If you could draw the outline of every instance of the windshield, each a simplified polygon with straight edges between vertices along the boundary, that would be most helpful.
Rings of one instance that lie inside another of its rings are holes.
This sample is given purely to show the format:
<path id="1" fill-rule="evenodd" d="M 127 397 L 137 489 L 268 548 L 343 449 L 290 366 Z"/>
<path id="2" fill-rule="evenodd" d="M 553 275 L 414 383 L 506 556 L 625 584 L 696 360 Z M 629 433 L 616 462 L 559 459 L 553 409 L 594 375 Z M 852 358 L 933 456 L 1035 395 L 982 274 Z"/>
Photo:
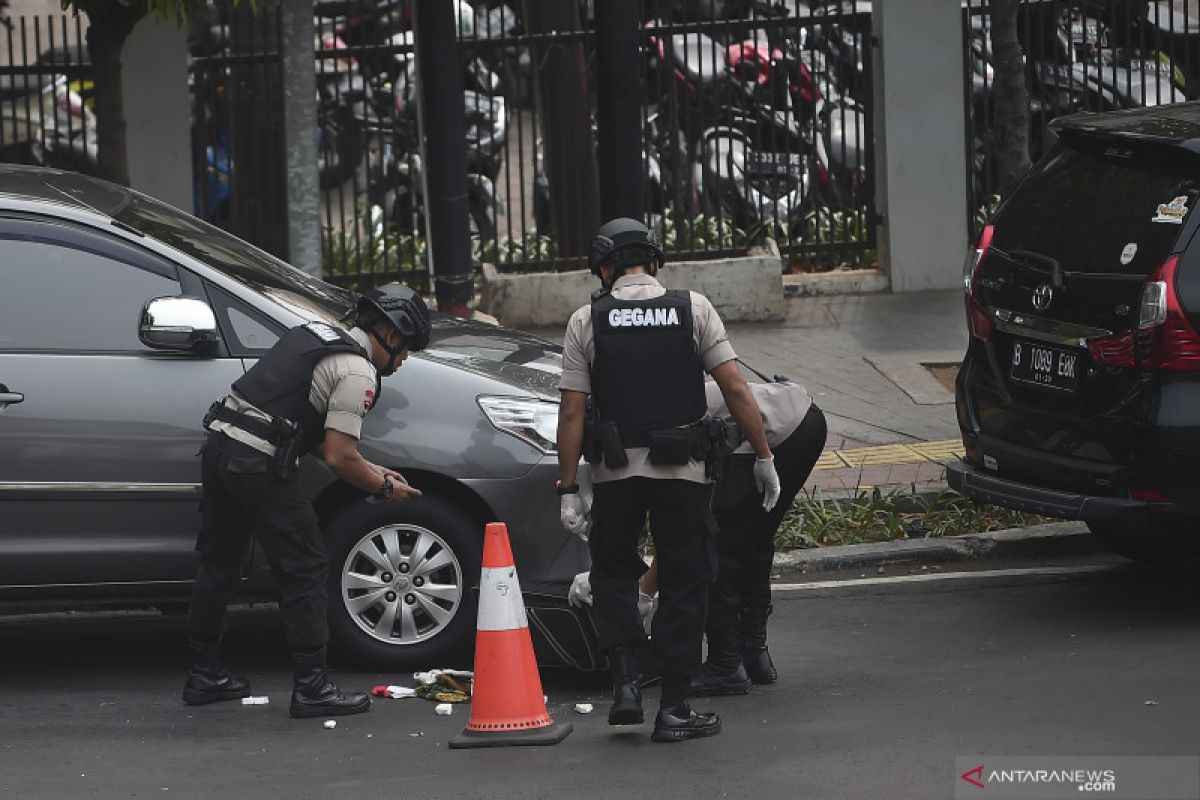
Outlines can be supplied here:
<path id="1" fill-rule="evenodd" d="M 993 248 L 1015 255 L 1025 252 L 1056 261 L 1069 271 L 1144 275 L 1161 264 L 1173 246 L 1188 211 L 1196 205 L 1198 191 L 1197 170 L 1189 161 L 1147 148 L 1136 149 L 1103 141 L 1096 143 L 1059 144 L 1051 155 L 1034 168 L 997 214 Z"/>
<path id="2" fill-rule="evenodd" d="M 112 214 L 114 219 L 193 257 L 272 299 L 290 311 L 306 318 L 335 322 L 345 316 L 355 300 L 350 292 L 316 279 L 228 233 L 164 204 L 130 193 L 127 202 Z"/>

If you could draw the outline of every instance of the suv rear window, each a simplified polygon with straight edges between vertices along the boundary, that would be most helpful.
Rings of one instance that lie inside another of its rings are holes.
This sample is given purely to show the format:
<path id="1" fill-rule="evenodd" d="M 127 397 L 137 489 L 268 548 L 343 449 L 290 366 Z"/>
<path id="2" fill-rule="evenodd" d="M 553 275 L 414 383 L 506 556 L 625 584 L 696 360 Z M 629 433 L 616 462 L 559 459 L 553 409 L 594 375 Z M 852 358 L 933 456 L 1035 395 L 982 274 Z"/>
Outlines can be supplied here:
<path id="1" fill-rule="evenodd" d="M 1135 149 L 1110 140 L 1106 142 L 1057 144 L 1051 154 L 1032 170 L 997 215 L 993 245 L 1003 251 L 1025 250 L 1055 259 L 1070 271 L 1145 275 L 1162 263 L 1170 252 L 1183 225 L 1158 221 L 1159 205 L 1170 205 L 1176 198 L 1185 197 L 1186 212 L 1179 218 L 1193 212 L 1200 195 L 1200 171 L 1194 163 L 1166 152 L 1145 148 Z M 1167 208 L 1167 218 L 1179 212 Z"/>

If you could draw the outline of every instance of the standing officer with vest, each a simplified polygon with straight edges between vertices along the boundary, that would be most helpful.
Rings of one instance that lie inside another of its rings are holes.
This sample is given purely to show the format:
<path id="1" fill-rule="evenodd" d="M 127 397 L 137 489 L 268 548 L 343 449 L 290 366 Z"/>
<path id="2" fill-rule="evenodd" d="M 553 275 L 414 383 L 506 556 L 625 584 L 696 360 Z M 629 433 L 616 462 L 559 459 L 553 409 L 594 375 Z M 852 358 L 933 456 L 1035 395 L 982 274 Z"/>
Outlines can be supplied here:
<path id="1" fill-rule="evenodd" d="M 203 422 L 209 432 L 202 451 L 203 519 L 197 546 L 201 558 L 194 584 L 189 617 L 191 665 L 183 694 L 185 703 L 196 705 L 248 696 L 249 683 L 226 672 L 220 661 L 220 640 L 224 629 L 226 608 L 236 589 L 252 534 L 263 549 L 278 587 L 286 639 L 295 669 L 290 716 L 309 717 L 360 713 L 369 710 L 370 698 L 362 693 L 342 693 L 326 673 L 328 560 L 316 514 L 297 475 L 298 458 L 316 451 L 340 479 L 383 500 L 396 501 L 420 495 L 399 473 L 363 459 L 357 448 L 363 417 L 379 399 L 381 377 L 395 373 L 410 352 L 424 349 L 430 337 L 429 311 L 422 299 L 406 286 L 389 284 L 361 295 L 349 331 L 316 321 L 291 329 L 211 407 Z"/>
<path id="2" fill-rule="evenodd" d="M 703 372 L 710 372 L 757 457 L 753 473 L 766 494 L 764 505 L 773 507 L 780 486 L 755 401 L 739 371 L 722 323 L 709 301 L 698 293 L 665 290 L 654 277 L 664 258 L 655 236 L 636 219 L 617 218 L 602 226 L 593 240 L 588 264 L 603 284 L 590 303 L 573 313 L 565 334 L 558 441 L 562 523 L 571 532 L 584 533 L 588 523 L 576 480 L 581 453 L 593 464 L 594 497 L 589 545 L 592 564 L 590 579 L 600 646 L 608 653 L 614 681 L 614 701 L 608 720 L 613 726 L 643 722 L 637 653 L 646 641 L 638 610 L 638 580 L 647 567 L 638 554 L 638 539 L 648 512 L 659 562 L 660 603 L 652 625 L 652 643 L 663 672 L 662 696 L 652 739 L 666 743 L 720 733 L 718 715 L 696 713 L 687 702 L 690 673 L 699 667 L 708 585 L 715 576 L 714 525 L 709 507 L 712 489 L 705 461 L 716 463 L 723 433 L 707 423 Z"/>

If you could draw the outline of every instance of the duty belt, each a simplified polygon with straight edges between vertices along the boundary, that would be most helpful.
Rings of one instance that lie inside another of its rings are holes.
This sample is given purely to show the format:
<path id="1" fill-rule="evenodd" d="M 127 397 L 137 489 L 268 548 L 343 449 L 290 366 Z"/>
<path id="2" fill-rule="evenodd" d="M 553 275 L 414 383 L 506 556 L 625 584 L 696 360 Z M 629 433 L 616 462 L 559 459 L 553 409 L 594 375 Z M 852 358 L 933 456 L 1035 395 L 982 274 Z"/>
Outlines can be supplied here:
<path id="1" fill-rule="evenodd" d="M 652 433 L 657 431 L 643 430 L 627 431 L 621 430 L 619 434 L 622 448 L 649 447 Z M 709 433 L 705 426 L 703 421 L 680 427 L 687 431 L 695 447 L 706 452 L 711 442 Z M 703 454 L 699 458 L 704 458 Z"/>
<path id="2" fill-rule="evenodd" d="M 282 417 L 274 417 L 268 422 L 241 412 L 235 411 L 227 407 L 222 399 L 214 402 L 203 419 L 205 430 L 209 429 L 213 421 L 225 422 L 277 446 L 298 436 L 299 428 L 294 422 Z"/>

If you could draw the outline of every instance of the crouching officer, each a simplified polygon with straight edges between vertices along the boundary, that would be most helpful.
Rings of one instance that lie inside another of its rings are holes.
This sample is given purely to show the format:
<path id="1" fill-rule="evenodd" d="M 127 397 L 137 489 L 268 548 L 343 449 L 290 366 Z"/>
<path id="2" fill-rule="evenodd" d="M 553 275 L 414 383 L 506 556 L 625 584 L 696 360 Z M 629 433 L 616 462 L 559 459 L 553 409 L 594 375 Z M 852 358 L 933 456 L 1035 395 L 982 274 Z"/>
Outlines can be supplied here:
<path id="1" fill-rule="evenodd" d="M 827 430 L 825 417 L 802 385 L 778 377 L 772 382 L 749 384 L 762 415 L 762 422 L 781 481 L 780 501 L 772 509 L 765 508 L 757 496 L 752 472 L 754 457 L 748 444 L 741 442 L 737 425 L 730 425 L 733 453 L 725 461 L 722 478 L 714 493 L 713 508 L 719 531 L 717 539 L 718 575 L 710 589 L 706 634 L 708 648 L 705 666 L 693 677 L 691 696 L 734 695 L 749 693 L 753 684 L 773 683 L 779 677 L 768 652 L 766 627 L 771 608 L 770 576 L 773 564 L 775 535 L 788 509 L 810 475 L 824 447 Z M 718 420 L 731 416 L 715 386 L 710 383 L 705 385 L 709 413 Z"/>
<path id="2" fill-rule="evenodd" d="M 614 702 L 607 720 L 614 725 L 643 722 L 637 655 L 646 638 L 638 612 L 638 580 L 647 567 L 637 551 L 639 538 L 648 512 L 659 564 L 660 603 L 652 624 L 652 645 L 663 672 L 662 695 L 652 738 L 661 743 L 714 735 L 721 731 L 718 715 L 696 713 L 687 702 L 690 672 L 699 667 L 708 587 L 716 569 L 710 501 L 712 489 L 704 461 L 716 462 L 714 444 L 725 437 L 706 423 L 704 371 L 714 377 L 732 414 L 758 457 L 753 471 L 766 486 L 769 505 L 778 496 L 779 485 L 755 401 L 739 372 L 722 323 L 708 299 L 694 292 L 665 290 L 654 277 L 664 260 L 656 238 L 641 222 L 622 217 L 602 225 L 592 243 L 588 264 L 603 286 L 569 321 L 564 342 L 558 445 L 562 523 L 570 531 L 581 534 L 588 526 L 575 478 L 581 452 L 593 463 L 594 496 L 589 543 L 592 565 L 590 577 L 599 643 L 608 654 L 614 680 Z M 593 403 L 587 437 L 584 432 L 589 392 Z"/>
<path id="3" fill-rule="evenodd" d="M 295 668 L 290 714 L 297 718 L 359 713 L 369 710 L 369 696 L 341 691 L 326 674 L 328 561 L 317 516 L 296 474 L 299 456 L 316 451 L 341 480 L 386 500 L 397 501 L 420 495 L 399 473 L 363 459 L 357 448 L 363 417 L 379 399 L 381 377 L 395 373 L 410 352 L 424 349 L 431 335 L 427 305 L 408 287 L 391 283 L 362 295 L 353 314 L 354 326 L 347 330 L 316 321 L 293 328 L 232 386 L 232 393 L 214 403 L 204 421 L 208 434 L 202 451 L 203 515 L 197 546 L 200 556 L 189 612 L 191 666 L 183 694 L 185 703 L 196 705 L 248 696 L 249 683 L 226 673 L 219 656 L 227 606 L 239 583 L 241 569 L 252 534 L 263 549 L 277 585 L 286 640 Z"/>

